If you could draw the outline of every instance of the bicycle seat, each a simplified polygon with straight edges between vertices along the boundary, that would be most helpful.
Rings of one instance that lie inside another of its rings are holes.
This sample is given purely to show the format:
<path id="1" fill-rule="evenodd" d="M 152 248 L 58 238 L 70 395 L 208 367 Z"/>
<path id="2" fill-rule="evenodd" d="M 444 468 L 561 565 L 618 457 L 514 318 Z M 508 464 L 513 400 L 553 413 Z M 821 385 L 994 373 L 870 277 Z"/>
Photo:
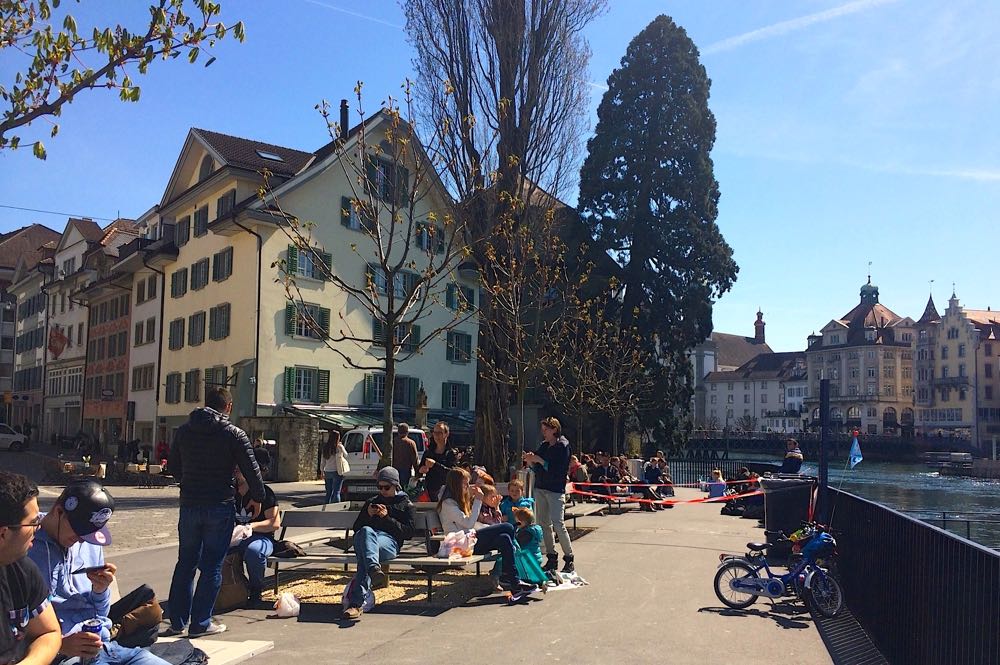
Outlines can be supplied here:
<path id="1" fill-rule="evenodd" d="M 762 551 L 766 549 L 770 546 L 768 543 L 753 542 L 749 542 L 747 545 L 748 550 L 753 551 Z"/>

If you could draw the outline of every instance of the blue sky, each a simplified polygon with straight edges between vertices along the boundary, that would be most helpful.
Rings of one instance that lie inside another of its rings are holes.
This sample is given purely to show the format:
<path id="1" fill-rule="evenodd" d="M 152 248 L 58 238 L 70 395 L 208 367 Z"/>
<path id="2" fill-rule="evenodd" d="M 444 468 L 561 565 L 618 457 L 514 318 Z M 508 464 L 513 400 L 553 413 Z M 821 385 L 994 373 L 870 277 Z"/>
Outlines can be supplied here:
<path id="1" fill-rule="evenodd" d="M 920 316 L 931 286 L 939 307 L 945 305 L 954 281 L 962 303 L 973 308 L 1000 307 L 995 272 L 1000 237 L 993 224 L 1000 205 L 1000 126 L 995 120 L 1000 94 L 1000 43 L 993 28 L 1000 23 L 1000 5 L 986 2 L 919 0 L 794 1 L 736 0 L 690 1 L 612 0 L 609 12 L 590 26 L 592 119 L 607 76 L 617 66 L 629 41 L 659 13 L 668 14 L 694 38 L 713 83 L 710 104 L 719 124 L 714 158 L 722 195 L 718 222 L 741 268 L 737 285 L 715 306 L 715 330 L 751 335 L 757 306 L 764 310 L 769 343 L 777 350 L 803 349 L 807 335 L 855 306 L 871 260 L 873 281 L 881 288 L 882 302 L 901 315 Z M 47 141 L 49 160 L 40 163 L 26 151 L 0 153 L 0 204 L 101 217 L 136 217 L 158 202 L 189 127 L 196 126 L 312 151 L 326 141 L 326 130 L 314 107 L 319 100 L 350 97 L 356 81 L 363 80 L 370 108 L 398 88 L 411 71 L 401 9 L 391 0 L 286 0 L 279 2 L 223 0 L 225 20 L 247 22 L 246 43 L 227 42 L 213 52 L 219 59 L 210 67 L 158 61 L 141 80 L 142 100 L 129 105 L 100 90 L 84 94 L 64 110 L 59 137 Z M 120 22 L 134 26 L 143 19 L 142 1 L 109 0 L 70 6 L 80 26 Z M 61 230 L 66 217 L 0 208 L 0 231 L 37 221 Z M 9 81 L 12 61 L 0 62 L 0 80 Z"/>

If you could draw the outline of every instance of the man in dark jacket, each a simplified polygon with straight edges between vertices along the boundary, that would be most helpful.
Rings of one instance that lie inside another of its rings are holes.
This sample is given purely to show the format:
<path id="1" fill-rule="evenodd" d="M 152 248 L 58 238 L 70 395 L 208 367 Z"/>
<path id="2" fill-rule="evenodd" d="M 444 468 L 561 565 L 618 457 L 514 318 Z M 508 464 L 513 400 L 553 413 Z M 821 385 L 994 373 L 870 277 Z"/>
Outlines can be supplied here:
<path id="1" fill-rule="evenodd" d="M 574 556 L 569 535 L 564 523 L 564 497 L 570 458 L 569 441 L 562 435 L 560 422 L 555 417 L 547 417 L 541 421 L 541 431 L 543 442 L 536 453 L 526 452 L 523 457 L 524 461 L 531 465 L 535 475 L 534 496 L 536 503 L 536 518 L 543 531 L 544 549 L 547 559 L 543 569 L 554 572 L 558 567 L 558 556 L 556 552 L 553 531 L 558 535 L 563 554 L 564 565 L 562 572 L 571 573 L 575 571 Z"/>
<path id="2" fill-rule="evenodd" d="M 234 469 L 238 467 L 248 482 L 250 500 L 246 503 L 257 511 L 265 497 L 264 484 L 247 435 L 227 419 L 232 410 L 232 397 L 226 388 L 210 388 L 206 395 L 206 406 L 191 412 L 188 422 L 177 430 L 170 453 L 170 469 L 180 484 L 180 500 L 178 560 L 173 574 L 169 597 L 170 628 L 163 635 L 178 635 L 188 627 L 188 637 L 222 633 L 226 628 L 224 624 L 211 622 L 212 612 L 221 584 L 221 570 L 235 524 Z M 200 571 L 197 587 L 192 596 L 195 569 Z"/>
<path id="3" fill-rule="evenodd" d="M 799 473 L 804 458 L 797 442 L 793 437 L 786 440 L 786 453 L 779 473 L 786 474 L 795 474 Z"/>
<path id="4" fill-rule="evenodd" d="M 404 541 L 412 536 L 416 511 L 408 497 L 401 489 L 398 471 L 391 466 L 380 469 L 377 479 L 378 495 L 367 500 L 362 507 L 353 526 L 355 551 L 357 559 L 357 572 L 351 584 L 348 607 L 344 610 L 344 617 L 352 621 L 360 619 L 365 598 L 372 588 L 381 588 L 387 585 L 387 577 L 380 564 L 396 558 Z"/>

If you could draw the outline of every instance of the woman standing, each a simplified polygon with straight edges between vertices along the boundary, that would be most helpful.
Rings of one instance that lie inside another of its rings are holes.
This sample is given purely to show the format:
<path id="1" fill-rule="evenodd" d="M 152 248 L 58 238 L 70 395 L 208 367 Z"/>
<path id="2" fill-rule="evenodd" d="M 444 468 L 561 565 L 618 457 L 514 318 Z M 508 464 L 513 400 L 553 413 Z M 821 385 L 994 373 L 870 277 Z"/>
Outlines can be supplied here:
<path id="1" fill-rule="evenodd" d="M 449 445 L 448 440 L 450 429 L 446 422 L 438 421 L 432 431 L 432 445 L 426 449 L 420 463 L 418 472 L 425 476 L 425 489 L 431 501 L 438 501 L 441 489 L 445 483 L 449 471 L 457 465 L 457 451 Z"/>
<path id="2" fill-rule="evenodd" d="M 336 431 L 331 431 L 327 442 L 324 447 L 323 453 L 324 461 L 324 475 L 326 496 L 324 504 L 341 502 L 340 492 L 344 481 L 344 477 L 350 470 L 346 457 L 346 450 L 340 440 L 340 433 Z"/>
<path id="3" fill-rule="evenodd" d="M 561 433 L 561 424 L 555 417 L 548 417 L 541 421 L 542 444 L 536 453 L 526 452 L 523 457 L 524 461 L 530 465 L 535 474 L 534 497 L 536 501 L 536 518 L 543 531 L 544 541 L 544 550 L 547 560 L 544 566 L 545 571 L 555 571 L 558 567 L 558 555 L 555 549 L 553 528 L 558 535 L 563 554 L 564 566 L 561 572 L 570 573 L 575 571 L 574 557 L 569 535 L 564 523 L 564 496 L 570 459 L 569 442 Z"/>
<path id="4" fill-rule="evenodd" d="M 520 579 L 514 564 L 515 538 L 515 527 L 507 522 L 486 526 L 477 521 L 483 502 L 484 493 L 480 487 L 470 484 L 470 474 L 462 468 L 452 468 L 446 475 L 445 491 L 438 503 L 437 509 L 444 533 L 476 529 L 477 540 L 474 550 L 475 554 L 486 554 L 495 550 L 502 555 L 501 563 L 500 586 L 505 590 L 517 593 L 535 590 L 534 585 L 523 583 Z"/>

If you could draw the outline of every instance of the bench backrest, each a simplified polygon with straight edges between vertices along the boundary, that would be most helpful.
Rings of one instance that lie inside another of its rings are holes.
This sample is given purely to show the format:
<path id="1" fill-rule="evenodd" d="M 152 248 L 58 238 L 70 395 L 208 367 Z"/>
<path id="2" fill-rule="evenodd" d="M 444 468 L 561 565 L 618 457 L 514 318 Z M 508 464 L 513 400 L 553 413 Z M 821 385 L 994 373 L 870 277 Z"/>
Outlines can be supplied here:
<path id="1" fill-rule="evenodd" d="M 416 511 L 414 525 L 415 531 L 433 532 L 438 530 L 442 530 L 442 525 L 437 511 Z"/>
<path id="2" fill-rule="evenodd" d="M 352 527 L 358 515 L 357 511 L 328 511 L 306 510 L 288 510 L 281 513 L 281 525 L 285 528 L 310 527 L 316 528 L 345 529 Z"/>

